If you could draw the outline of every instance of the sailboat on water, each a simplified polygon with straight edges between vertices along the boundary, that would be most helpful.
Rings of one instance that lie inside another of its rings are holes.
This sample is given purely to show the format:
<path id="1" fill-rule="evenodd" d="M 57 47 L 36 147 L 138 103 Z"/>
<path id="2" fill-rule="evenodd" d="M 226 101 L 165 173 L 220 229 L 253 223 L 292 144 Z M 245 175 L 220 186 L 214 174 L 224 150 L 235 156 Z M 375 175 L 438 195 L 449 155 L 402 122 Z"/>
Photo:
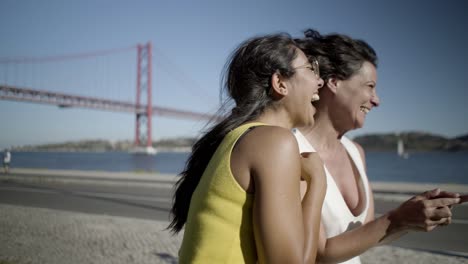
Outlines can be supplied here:
<path id="1" fill-rule="evenodd" d="M 405 159 L 407 159 L 409 158 L 409 154 L 405 151 L 404 146 L 404 145 L 403 141 L 401 137 L 398 137 L 397 148 L 397 152 L 399 157 L 401 157 Z"/>

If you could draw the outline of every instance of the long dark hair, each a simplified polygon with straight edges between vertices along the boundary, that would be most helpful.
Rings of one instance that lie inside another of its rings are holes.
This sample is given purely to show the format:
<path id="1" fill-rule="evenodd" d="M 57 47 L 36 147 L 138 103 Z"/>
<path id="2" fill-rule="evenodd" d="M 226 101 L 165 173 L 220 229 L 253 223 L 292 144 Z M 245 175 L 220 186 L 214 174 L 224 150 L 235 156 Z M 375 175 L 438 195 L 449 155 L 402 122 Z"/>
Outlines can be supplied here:
<path id="1" fill-rule="evenodd" d="M 231 54 L 230 58 L 226 64 L 223 76 L 223 86 L 230 99 L 236 104 L 232 111 L 210 129 L 193 145 L 192 153 L 187 162 L 184 171 L 180 174 L 180 178 L 177 182 L 171 211 L 172 220 L 168 228 L 175 233 L 179 232 L 186 222 L 192 195 L 200 181 L 200 179 L 216 150 L 227 133 L 241 125 L 258 117 L 268 107 L 275 106 L 275 101 L 270 95 L 272 75 L 277 73 L 286 78 L 291 77 L 295 72 L 292 66 L 292 61 L 297 57 L 297 48 L 293 39 L 288 34 L 277 34 L 251 38 L 240 44 L 236 50 Z"/>
<path id="2" fill-rule="evenodd" d="M 321 78 L 326 82 L 330 78 L 336 78 L 342 80 L 348 79 L 359 70 L 364 62 L 370 62 L 377 68 L 377 56 L 375 50 L 366 42 L 359 39 L 355 39 L 343 34 L 334 34 L 322 35 L 317 31 L 313 29 L 309 29 L 304 32 L 305 38 L 295 40 L 300 48 L 303 50 L 306 56 L 315 58 L 319 61 Z"/>

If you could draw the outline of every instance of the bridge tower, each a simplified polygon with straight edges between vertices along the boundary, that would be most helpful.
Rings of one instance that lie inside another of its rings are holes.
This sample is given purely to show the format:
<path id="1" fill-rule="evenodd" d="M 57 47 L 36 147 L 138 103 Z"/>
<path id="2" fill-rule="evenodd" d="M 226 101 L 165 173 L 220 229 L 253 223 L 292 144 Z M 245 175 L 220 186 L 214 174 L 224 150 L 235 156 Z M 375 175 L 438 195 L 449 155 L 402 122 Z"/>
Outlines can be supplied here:
<path id="1" fill-rule="evenodd" d="M 136 152 L 141 152 L 155 155 L 156 151 L 152 146 L 152 77 L 152 45 L 150 41 L 144 45 L 137 45 L 137 63 L 136 108 L 137 108 L 136 121 L 135 142 Z M 142 104 L 146 99 L 146 104 Z"/>

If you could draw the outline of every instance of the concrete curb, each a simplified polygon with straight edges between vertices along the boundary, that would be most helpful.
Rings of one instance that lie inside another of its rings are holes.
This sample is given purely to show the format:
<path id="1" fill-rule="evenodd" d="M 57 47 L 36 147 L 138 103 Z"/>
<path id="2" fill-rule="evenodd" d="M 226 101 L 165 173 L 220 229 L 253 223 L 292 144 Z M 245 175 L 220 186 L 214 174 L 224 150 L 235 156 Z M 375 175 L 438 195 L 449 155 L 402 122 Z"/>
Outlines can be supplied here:
<path id="1" fill-rule="evenodd" d="M 122 172 L 89 171 L 69 170 L 58 170 L 38 169 L 14 168 L 7 174 L 0 174 L 0 180 L 38 182 L 82 183 L 91 184 L 124 185 L 172 188 L 178 179 L 178 176 L 174 174 L 148 173 Z M 451 192 L 468 193 L 468 185 L 462 184 L 458 184 L 422 183 L 394 182 L 371 182 L 371 187 L 375 193 L 383 195 L 397 195 L 410 196 L 437 188 Z"/>
<path id="2" fill-rule="evenodd" d="M 172 188 L 177 180 L 177 176 L 173 174 L 147 173 L 117 172 L 89 171 L 65 170 L 30 169 L 17 168 L 11 170 L 9 174 L 0 174 L 0 180 L 14 181 L 33 182 L 65 183 L 86 184 L 115 185 L 149 187 Z"/>
<path id="3" fill-rule="evenodd" d="M 430 190 L 438 188 L 445 191 L 452 192 L 464 193 L 468 193 L 468 185 L 463 184 L 437 183 L 421 183 L 399 182 L 371 182 L 371 186 L 374 191 L 383 194 L 387 193 L 392 194 L 406 194 L 411 195 L 424 192 Z"/>

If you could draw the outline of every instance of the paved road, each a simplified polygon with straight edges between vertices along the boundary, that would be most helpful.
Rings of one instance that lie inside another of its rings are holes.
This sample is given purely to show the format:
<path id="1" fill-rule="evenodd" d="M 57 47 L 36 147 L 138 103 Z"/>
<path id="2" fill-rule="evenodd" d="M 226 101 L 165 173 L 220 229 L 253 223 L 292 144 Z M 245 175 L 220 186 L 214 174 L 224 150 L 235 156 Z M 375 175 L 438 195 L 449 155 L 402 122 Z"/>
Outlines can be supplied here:
<path id="1" fill-rule="evenodd" d="M 147 219 L 167 221 L 171 202 L 171 188 L 153 186 L 149 187 L 123 186 L 113 186 L 67 183 L 31 183 L 4 181 L 0 181 L 0 203 L 6 204 L 55 209 L 70 211 Z M 450 226 L 441 228 L 429 233 L 412 233 L 398 240 L 394 245 L 416 249 L 421 249 L 439 252 L 444 251 L 462 252 L 464 255 L 468 255 L 468 206 L 461 206 L 454 209 L 454 223 Z M 384 200 L 377 197 L 376 202 L 377 214 L 385 212 L 398 206 L 399 202 Z"/>
<path id="2" fill-rule="evenodd" d="M 108 186 L 81 184 L 43 183 L 39 184 L 33 183 L 25 183 L 6 181 L 0 181 L 0 203 L 15 205 L 54 209 L 87 213 L 129 217 L 144 219 L 168 221 L 171 201 L 171 189 L 154 187 L 149 188 L 129 186 Z"/>

